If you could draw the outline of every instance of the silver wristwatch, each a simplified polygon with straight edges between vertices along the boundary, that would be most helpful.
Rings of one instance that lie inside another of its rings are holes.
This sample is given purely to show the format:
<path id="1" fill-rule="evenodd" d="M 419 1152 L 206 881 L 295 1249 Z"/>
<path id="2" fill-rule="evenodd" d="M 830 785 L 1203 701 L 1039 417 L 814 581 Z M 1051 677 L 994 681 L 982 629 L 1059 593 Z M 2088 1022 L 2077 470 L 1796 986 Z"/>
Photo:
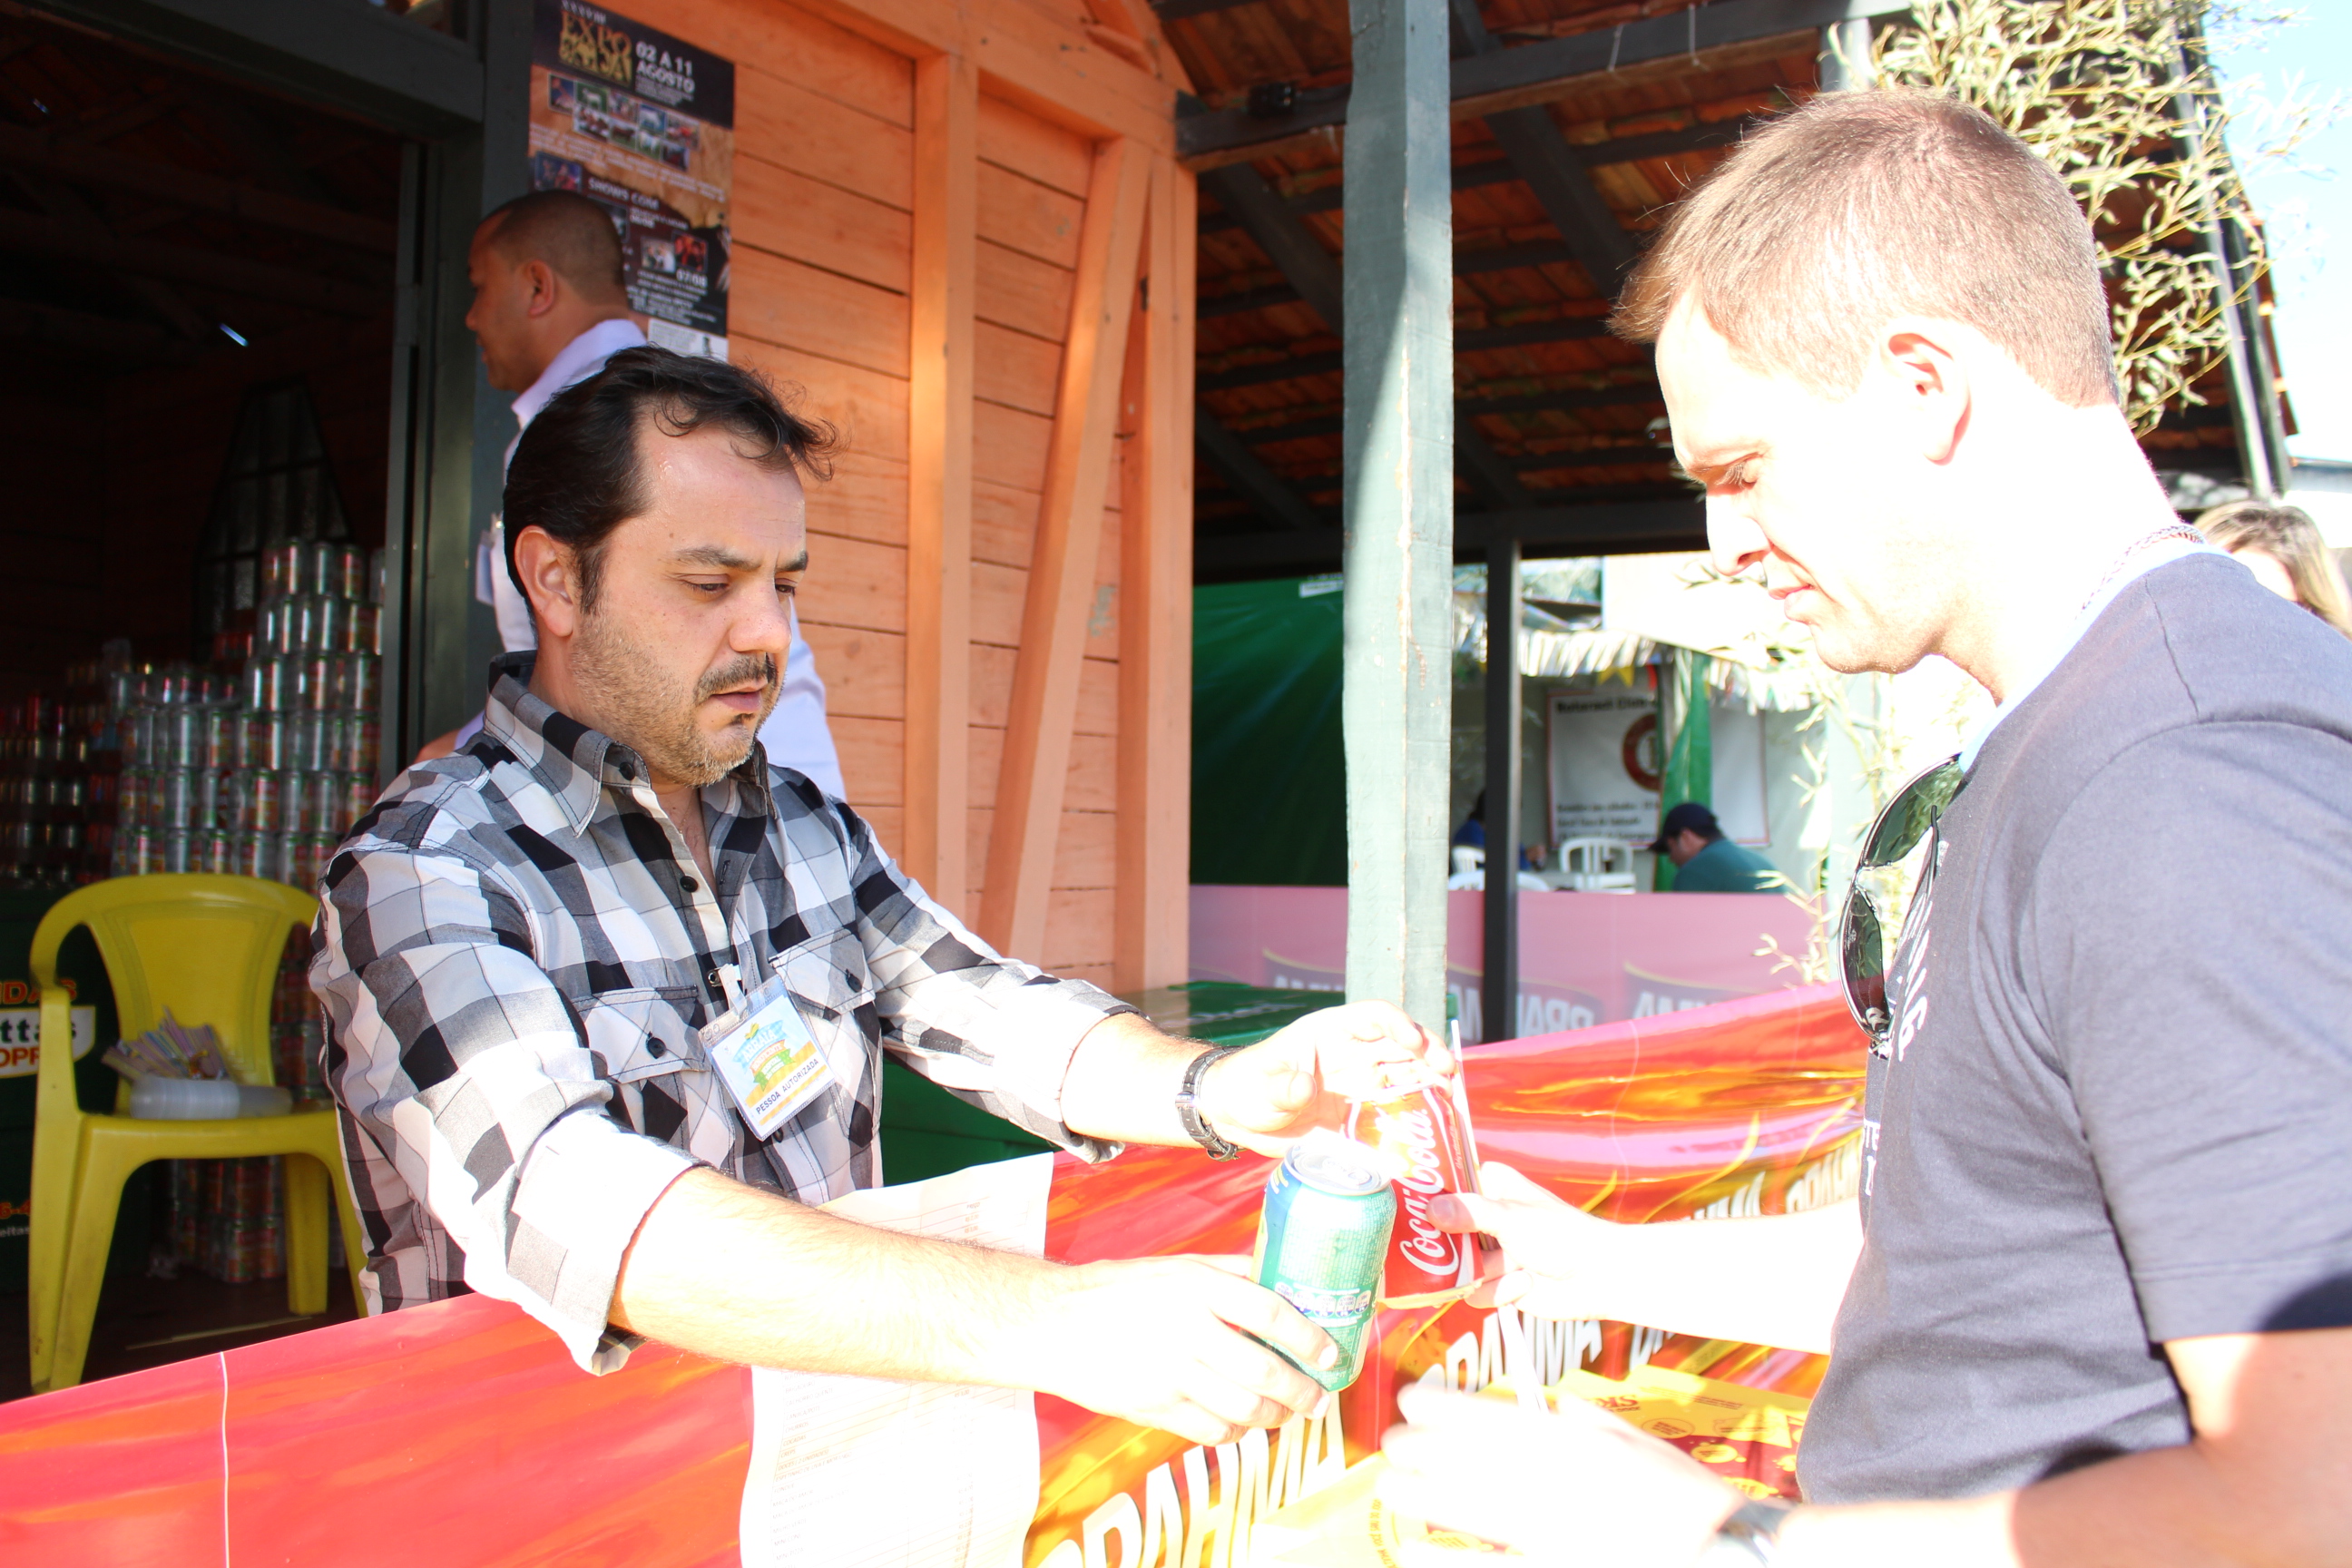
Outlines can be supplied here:
<path id="1" fill-rule="evenodd" d="M 1696 1568 L 1768 1568 L 1778 1561 L 1780 1552 L 1779 1533 L 1792 1508 L 1790 1504 L 1777 1500 L 1753 1500 L 1747 1502 L 1724 1521 L 1697 1561 Z"/>

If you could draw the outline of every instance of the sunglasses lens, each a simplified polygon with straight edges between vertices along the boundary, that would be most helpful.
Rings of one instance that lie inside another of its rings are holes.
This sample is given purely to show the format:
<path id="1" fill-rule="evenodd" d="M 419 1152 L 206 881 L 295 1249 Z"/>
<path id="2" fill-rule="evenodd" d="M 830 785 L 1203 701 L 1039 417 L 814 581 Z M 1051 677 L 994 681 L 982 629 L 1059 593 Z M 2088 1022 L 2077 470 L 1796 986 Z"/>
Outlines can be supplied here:
<path id="1" fill-rule="evenodd" d="M 1853 1017 L 1874 1039 L 1883 1039 L 1891 1023 L 1886 1005 L 1885 956 L 1885 932 L 1875 905 L 1866 892 L 1858 886 L 1850 892 L 1842 921 L 1841 943 L 1845 995 Z"/>
<path id="2" fill-rule="evenodd" d="M 1957 794 L 1965 776 L 1956 760 L 1938 765 L 1908 784 L 1877 820 L 1860 863 L 1866 868 L 1888 867 L 1909 854 L 1926 837 Z"/>

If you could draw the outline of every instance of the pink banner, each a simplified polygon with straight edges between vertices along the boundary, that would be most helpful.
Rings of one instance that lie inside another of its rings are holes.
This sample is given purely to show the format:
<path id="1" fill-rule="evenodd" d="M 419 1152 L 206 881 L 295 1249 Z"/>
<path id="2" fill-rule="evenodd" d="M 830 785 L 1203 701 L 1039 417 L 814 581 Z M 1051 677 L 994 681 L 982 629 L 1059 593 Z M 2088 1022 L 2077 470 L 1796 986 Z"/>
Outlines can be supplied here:
<path id="1" fill-rule="evenodd" d="M 1795 967 L 1776 955 L 1802 956 L 1811 935 L 1812 915 L 1792 899 L 1758 894 L 1637 894 L 1528 892 L 1520 894 L 1520 1013 L 1513 1026 L 1487 1030 L 1481 1003 L 1483 893 L 1449 892 L 1448 983 L 1456 1001 L 1465 1041 L 1534 1037 L 1751 996 L 1803 984 Z M 1343 989 L 1347 891 L 1344 888 L 1193 886 L 1191 898 L 1192 978 L 1337 992 Z"/>

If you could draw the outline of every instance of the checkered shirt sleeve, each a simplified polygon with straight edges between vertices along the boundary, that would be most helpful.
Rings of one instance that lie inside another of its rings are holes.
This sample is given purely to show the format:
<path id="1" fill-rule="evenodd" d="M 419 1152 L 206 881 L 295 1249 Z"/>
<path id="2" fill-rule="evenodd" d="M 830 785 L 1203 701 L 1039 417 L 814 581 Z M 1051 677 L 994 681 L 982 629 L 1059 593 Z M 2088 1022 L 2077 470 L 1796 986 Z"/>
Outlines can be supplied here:
<path id="1" fill-rule="evenodd" d="M 702 793 L 717 883 L 697 868 L 626 749 L 582 729 L 526 693 L 527 659 L 495 685 L 484 733 L 465 754 L 404 773 L 340 848 L 323 881 L 312 984 L 329 1014 L 326 1076 L 341 1109 L 349 1170 L 365 1230 L 371 1309 L 392 1310 L 471 1290 L 516 1302 L 555 1331 L 584 1370 L 612 1371 L 637 1342 L 607 1322 L 623 1258 L 643 1217 L 678 1174 L 699 1163 L 813 1205 L 877 1183 L 881 1054 L 887 1050 L 964 1099 L 1091 1160 L 1117 1152 L 1062 1123 L 1060 1085 L 1080 1039 L 1105 1016 L 1131 1009 L 1093 987 L 993 953 L 898 868 L 856 814 L 797 774 L 753 762 Z M 724 1007 L 717 969 L 733 962 L 749 980 L 781 974 L 833 1068 L 833 1084 L 765 1142 L 754 1140 L 702 1054 L 696 1031 Z"/>

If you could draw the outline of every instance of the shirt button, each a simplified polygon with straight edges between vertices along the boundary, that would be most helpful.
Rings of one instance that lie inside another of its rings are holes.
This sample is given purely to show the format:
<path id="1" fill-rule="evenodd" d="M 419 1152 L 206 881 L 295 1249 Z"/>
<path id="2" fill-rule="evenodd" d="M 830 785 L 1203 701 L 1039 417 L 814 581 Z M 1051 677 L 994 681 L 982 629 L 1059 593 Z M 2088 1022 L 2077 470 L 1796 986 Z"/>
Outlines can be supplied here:
<path id="1" fill-rule="evenodd" d="M 699 884 L 693 876 L 685 876 L 680 879 L 680 885 L 683 891 L 688 894 L 692 894 L 698 891 Z"/>

